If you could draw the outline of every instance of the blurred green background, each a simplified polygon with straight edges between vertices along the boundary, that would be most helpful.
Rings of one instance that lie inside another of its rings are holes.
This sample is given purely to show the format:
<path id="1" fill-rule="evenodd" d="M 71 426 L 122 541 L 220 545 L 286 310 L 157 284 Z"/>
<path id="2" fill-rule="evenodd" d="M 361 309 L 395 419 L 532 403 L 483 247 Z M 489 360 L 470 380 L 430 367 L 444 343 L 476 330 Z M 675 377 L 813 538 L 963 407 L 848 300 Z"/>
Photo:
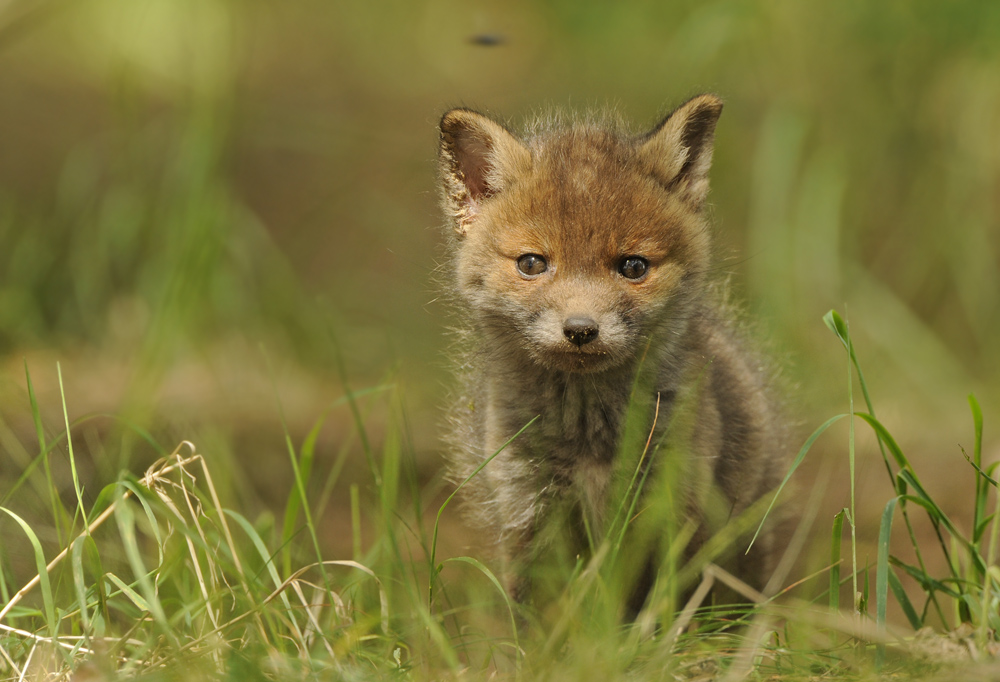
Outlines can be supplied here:
<path id="1" fill-rule="evenodd" d="M 345 388 L 398 385 L 399 410 L 373 400 L 364 415 L 376 443 L 387 420 L 398 419 L 424 481 L 434 478 L 441 458 L 440 428 L 448 387 L 447 329 L 454 321 L 433 278 L 444 260 L 435 175 L 436 123 L 444 109 L 463 104 L 497 115 L 514 126 L 541 108 L 613 105 L 641 130 L 691 95 L 712 90 L 727 101 L 718 131 L 711 194 L 721 270 L 728 274 L 788 378 L 790 409 L 805 433 L 847 403 L 844 352 L 820 320 L 831 306 L 848 315 L 880 415 L 916 462 L 937 467 L 936 493 L 967 495 L 972 481 L 956 443 L 972 444 L 965 394 L 976 392 L 987 416 L 987 459 L 996 459 L 1000 393 L 1000 2 L 885 1 L 881 2 L 659 1 L 638 2 L 401 0 L 380 2 L 223 0 L 10 0 L 0 5 L 0 483 L 16 480 L 37 451 L 24 371 L 27 361 L 48 430 L 58 434 L 63 420 L 55 363 L 60 360 L 70 417 L 112 412 L 143 426 L 167 447 L 189 438 L 215 463 L 233 505 L 274 506 L 284 499 L 292 482 L 276 397 L 296 443 Z M 89 419 L 74 436 L 93 463 L 84 472 L 105 484 L 124 467 L 140 472 L 157 453 L 111 419 Z M 334 408 L 316 447 L 320 487 L 339 452 L 346 452 L 344 481 L 363 479 L 364 468 L 348 409 Z M 862 442 L 859 495 L 879 511 L 890 489 L 874 444 Z M 837 457 L 836 491 L 846 485 L 845 441 L 832 438 L 821 451 Z"/>

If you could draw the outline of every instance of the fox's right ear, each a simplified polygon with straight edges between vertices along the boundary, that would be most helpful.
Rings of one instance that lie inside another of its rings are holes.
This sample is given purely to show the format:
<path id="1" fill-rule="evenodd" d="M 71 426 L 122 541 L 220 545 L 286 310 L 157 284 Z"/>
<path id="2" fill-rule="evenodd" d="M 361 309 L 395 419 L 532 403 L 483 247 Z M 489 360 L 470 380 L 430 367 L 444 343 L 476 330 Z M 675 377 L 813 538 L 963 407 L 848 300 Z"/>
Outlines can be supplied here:
<path id="1" fill-rule="evenodd" d="M 483 115 L 467 109 L 453 109 L 443 115 L 440 125 L 440 140 L 439 161 L 445 210 L 459 236 L 464 236 L 478 215 L 482 201 L 504 190 L 513 178 L 529 169 L 531 161 L 530 153 L 524 145 L 505 128 Z"/>

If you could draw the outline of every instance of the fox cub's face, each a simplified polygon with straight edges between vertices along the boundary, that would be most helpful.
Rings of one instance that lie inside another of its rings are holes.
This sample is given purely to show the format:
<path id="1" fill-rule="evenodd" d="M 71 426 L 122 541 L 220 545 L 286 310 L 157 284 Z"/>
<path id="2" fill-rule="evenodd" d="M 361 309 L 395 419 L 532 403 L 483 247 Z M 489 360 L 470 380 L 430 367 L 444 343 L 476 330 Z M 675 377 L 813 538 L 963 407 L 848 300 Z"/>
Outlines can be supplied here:
<path id="1" fill-rule="evenodd" d="M 702 277 L 709 255 L 708 237 L 701 210 L 707 192 L 714 128 L 723 103 L 705 94 L 686 103 L 644 137 L 632 138 L 597 126 L 582 124 L 543 133 L 524 142 L 486 116 L 464 109 L 451 110 L 442 118 L 440 155 L 445 207 L 459 238 L 456 262 L 458 287 L 482 332 L 510 352 L 524 351 L 534 361 L 548 368 L 579 372 L 601 371 L 637 357 L 651 340 L 682 332 L 691 301 L 700 294 Z"/>

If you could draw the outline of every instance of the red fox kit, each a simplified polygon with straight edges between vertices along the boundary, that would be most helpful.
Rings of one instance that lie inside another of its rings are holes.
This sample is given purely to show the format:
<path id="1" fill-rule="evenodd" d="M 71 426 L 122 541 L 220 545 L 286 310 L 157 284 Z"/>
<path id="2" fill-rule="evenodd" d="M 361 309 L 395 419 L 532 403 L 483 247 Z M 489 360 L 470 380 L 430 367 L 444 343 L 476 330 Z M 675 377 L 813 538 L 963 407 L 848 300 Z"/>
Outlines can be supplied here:
<path id="1" fill-rule="evenodd" d="M 628 413 L 639 404 L 653 444 L 668 436 L 683 403 L 692 415 L 684 448 L 686 513 L 699 526 L 684 553 L 690 557 L 709 535 L 705 518 L 734 518 L 779 482 L 783 467 L 780 420 L 766 389 L 767 376 L 734 329 L 722 300 L 707 278 L 711 254 L 709 227 L 704 213 L 715 128 L 723 103 L 713 95 L 701 95 L 682 105 L 646 135 L 623 133 L 619 124 L 585 120 L 539 124 L 522 138 L 484 115 L 463 108 L 446 112 L 440 124 L 440 165 L 445 213 L 453 230 L 451 270 L 454 292 L 467 317 L 469 344 L 461 367 L 462 392 L 453 411 L 454 475 L 462 481 L 534 417 L 540 417 L 470 481 L 470 503 L 478 518 L 492 530 L 503 555 L 508 586 L 519 600 L 529 597 L 544 526 L 561 504 L 576 505 L 598 531 L 614 511 L 611 493 Z M 763 534 L 748 557 L 740 545 L 733 568 L 749 583 L 762 586 L 768 576 L 774 534 Z M 643 565 L 631 608 L 640 607 L 656 571 L 655 557 L 636 558 Z M 642 466 L 655 470 L 664 454 L 652 448 Z"/>

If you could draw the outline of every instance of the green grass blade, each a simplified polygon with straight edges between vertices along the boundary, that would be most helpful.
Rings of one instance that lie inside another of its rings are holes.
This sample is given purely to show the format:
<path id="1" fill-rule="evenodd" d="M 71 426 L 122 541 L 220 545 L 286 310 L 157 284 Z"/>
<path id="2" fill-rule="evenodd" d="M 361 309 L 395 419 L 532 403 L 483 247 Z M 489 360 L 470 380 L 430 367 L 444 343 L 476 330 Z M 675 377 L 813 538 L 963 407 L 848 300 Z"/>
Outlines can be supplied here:
<path id="1" fill-rule="evenodd" d="M 857 373 L 859 382 L 866 405 L 870 413 L 874 416 L 874 410 L 873 405 L 862 370 L 858 362 L 852 340 L 851 341 L 848 324 L 840 315 L 836 310 L 831 309 L 823 318 L 824 323 L 836 334 L 849 353 L 850 361 L 854 366 Z"/>
<path id="2" fill-rule="evenodd" d="M 983 521 L 986 511 L 988 492 L 987 484 L 978 473 L 982 470 L 982 447 L 983 417 L 981 409 L 974 395 L 970 393 L 968 400 L 972 412 L 974 427 L 974 446 L 972 462 L 977 471 L 975 482 L 975 495 L 973 527 L 974 531 L 972 541 L 977 547 L 982 533 L 981 526 L 985 527 Z"/>
<path id="3" fill-rule="evenodd" d="M 80 535 L 72 542 L 70 556 L 70 563 L 74 587 L 79 606 L 82 625 L 85 632 L 90 633 L 91 623 L 89 612 L 87 607 L 86 586 L 83 563 L 83 554 L 84 544 L 90 535 Z"/>
<path id="4" fill-rule="evenodd" d="M 268 549 L 265 543 L 251 523 L 243 515 L 225 508 L 224 513 L 241 527 L 246 535 L 250 539 L 263 563 L 265 569 L 270 576 L 275 588 L 281 587 L 282 582 L 274 562 L 274 556 Z M 286 596 L 283 592 L 282 597 Z"/>
<path id="5" fill-rule="evenodd" d="M 876 627 L 881 632 L 885 631 L 888 591 L 889 558 L 889 546 L 893 516 L 899 499 L 894 497 L 886 505 L 882 513 L 877 549 L 876 582 Z M 885 651 L 884 644 L 879 644 L 877 649 L 876 660 L 877 665 L 881 665 L 884 660 Z"/>
<path id="6" fill-rule="evenodd" d="M 983 423 L 983 416 L 980 405 L 974 395 L 970 393 L 968 400 L 973 415 L 975 438 L 974 460 L 977 465 L 981 467 Z"/>
<path id="7" fill-rule="evenodd" d="M 854 408 L 854 396 L 852 363 L 855 359 L 854 350 L 849 331 L 849 325 L 834 311 L 830 311 L 827 316 L 830 320 L 824 319 L 829 326 L 831 320 L 834 324 L 833 329 L 838 335 L 848 351 L 849 359 L 847 366 L 847 395 L 849 407 L 848 434 L 848 455 L 850 494 L 847 518 L 851 529 L 852 593 L 856 602 L 858 593 L 857 584 L 858 567 L 857 562 L 856 517 L 855 433 Z M 863 613 L 867 602 L 864 597 L 861 607 L 855 606 L 855 610 Z M 867 568 L 864 588 L 867 593 Z"/>
<path id="8" fill-rule="evenodd" d="M 995 514 L 990 514 L 990 515 L 981 520 L 980 524 L 976 527 L 974 537 L 981 538 L 985 532 L 988 527 L 989 529 L 990 523 L 995 519 Z"/>
<path id="9" fill-rule="evenodd" d="M 888 572 L 888 585 L 907 618 L 911 627 L 916 631 L 922 628 L 924 624 L 914 607 L 894 571 L 890 568 Z"/>
<path id="10" fill-rule="evenodd" d="M 164 537 L 160 529 L 160 525 L 155 513 L 147 497 L 147 490 L 137 483 L 130 480 L 125 480 L 120 483 L 120 486 L 130 491 L 142 507 L 149 523 L 155 539 L 158 552 L 158 566 L 163 564 L 164 557 L 163 551 L 164 543 Z"/>
<path id="11" fill-rule="evenodd" d="M 517 668 L 520 669 L 521 663 L 521 654 L 522 654 L 514 612 L 514 609 L 510 599 L 502 585 L 495 575 L 487 567 L 477 560 L 470 557 L 462 556 L 447 559 L 442 563 L 455 562 L 459 562 L 466 563 L 473 566 L 487 577 L 500 593 L 508 610 L 510 618 L 511 629 L 516 653 Z"/>
<path id="12" fill-rule="evenodd" d="M 277 385 L 277 381 L 270 358 L 261 345 L 261 350 L 265 357 L 272 388 L 288 454 L 292 469 L 295 483 L 295 494 L 298 495 L 311 541 L 324 583 L 329 590 L 329 581 L 323 561 L 321 548 L 309 503 L 306 488 L 306 479 L 300 465 L 299 458 L 292 440 L 283 405 L 281 401 Z"/>
<path id="13" fill-rule="evenodd" d="M 46 452 L 46 442 L 44 429 L 38 404 L 36 398 L 26 358 L 24 364 L 25 373 L 30 407 L 39 445 L 39 452 Z"/>
<path id="14" fill-rule="evenodd" d="M 854 345 L 849 333 L 849 325 L 836 311 L 831 309 L 823 318 L 824 322 L 839 338 L 849 354 L 849 365 L 853 363 L 869 414 L 875 417 L 875 412 L 866 381 L 855 351 Z M 893 478 L 893 472 L 886 455 L 885 447 L 879 439 L 879 449 L 891 481 Z"/>
<path id="15" fill-rule="evenodd" d="M 112 504 L 117 500 L 118 487 L 118 483 L 112 483 L 103 487 L 92 504 L 87 520 L 88 525 L 92 522 Z"/>
<path id="16" fill-rule="evenodd" d="M 1000 613 L 989 607 L 997 591 L 994 585 L 1000 585 L 998 578 L 1000 573 L 995 565 L 996 561 L 997 545 L 1000 538 L 1000 496 L 996 497 L 994 512 L 990 517 L 993 521 L 986 553 L 986 563 L 989 567 L 983 580 L 982 599 L 982 612 L 989 614 L 980 625 L 979 641 L 985 645 L 987 634 L 987 628 L 992 627 L 995 633 L 1000 623 Z M 992 471 L 996 464 L 990 467 Z"/>
<path id="17" fill-rule="evenodd" d="M 318 438 L 330 414 L 337 407 L 348 403 L 348 396 L 345 395 L 330 403 L 315 422 L 305 438 L 299 451 L 299 465 L 305 478 L 310 478 L 315 457 L 315 449 Z M 297 485 L 293 488 L 286 504 L 282 536 L 284 540 L 290 539 L 294 534 L 298 519 L 298 514 L 302 501 Z M 386 384 L 359 390 L 351 398 L 355 398 L 384 391 L 392 387 Z M 286 552 L 286 572 L 291 572 L 288 564 L 291 556 Z M 338 457 L 338 463 L 342 463 L 343 459 Z M 338 472 L 340 468 L 335 466 Z"/>
<path id="18" fill-rule="evenodd" d="M 71 476 L 73 483 L 78 506 L 78 511 L 81 522 L 86 526 L 86 520 L 87 516 L 83 502 L 82 492 L 79 480 L 74 453 L 70 423 L 69 421 L 60 363 L 56 362 L 57 373 L 66 433 L 67 445 L 71 469 Z"/>
<path id="19" fill-rule="evenodd" d="M 841 554 L 843 523 L 848 510 L 844 508 L 834 516 L 832 532 L 830 561 L 831 565 L 830 575 L 829 604 L 831 611 L 835 611 L 839 610 L 841 563 L 842 559 Z"/>
<path id="20" fill-rule="evenodd" d="M 174 646 L 178 644 L 176 637 L 170 626 L 157 596 L 155 587 L 146 569 L 138 543 L 136 532 L 134 513 L 124 498 L 118 498 L 122 500 L 115 506 L 114 514 L 125 555 L 135 577 L 144 602 L 148 611 Z"/>
<path id="21" fill-rule="evenodd" d="M 148 601 L 129 585 L 112 573 L 109 572 L 104 575 L 137 607 L 155 618 L 157 617 L 153 610 L 149 601 Z"/>
<path id="22" fill-rule="evenodd" d="M 357 430 L 353 429 L 346 434 L 341 443 L 330 467 L 316 502 L 314 516 L 321 517 L 329 504 L 343 468 L 348 459 L 354 445 L 355 440 L 360 440 Z M 354 391 L 350 396 L 344 395 L 329 405 L 304 442 L 303 449 L 307 446 L 311 438 L 318 438 L 320 431 L 319 427 L 324 424 L 330 411 L 355 399 L 384 392 L 395 387 L 390 384 L 381 384 L 376 386 Z M 366 422 L 369 415 L 374 410 L 374 401 L 370 401 L 361 415 L 362 423 Z M 289 539 L 295 530 L 294 526 L 286 530 L 285 540 Z M 285 572 L 291 572 L 289 567 Z"/>
<path id="23" fill-rule="evenodd" d="M 838 337 L 848 352 L 850 358 L 849 362 L 856 370 L 869 415 L 856 414 L 866 420 L 875 431 L 879 449 L 888 474 L 901 501 L 900 508 L 914 552 L 922 571 L 926 570 L 920 544 L 917 540 L 906 506 L 906 479 L 893 472 L 887 453 L 888 448 L 899 467 L 908 469 L 916 481 L 915 473 L 896 442 L 875 417 L 875 411 L 864 375 L 857 358 L 847 322 L 834 310 L 830 310 L 824 318 L 824 322 Z M 852 474 L 852 501 L 854 488 L 853 467 L 853 419 L 851 425 L 850 455 Z M 942 620 L 946 619 L 935 595 L 931 591 L 930 597 Z M 948 550 L 936 524 L 935 529 L 944 553 L 948 558 Z M 854 527 L 852 522 L 852 544 L 854 535 Z M 949 558 L 949 566 L 954 566 Z M 851 411 L 854 412 L 853 401 Z"/>
<path id="24" fill-rule="evenodd" d="M 5 490 L 0 498 L 0 506 L 4 506 L 28 480 L 36 469 L 62 440 L 68 435 L 66 431 L 47 442 L 45 451 L 36 456 L 20 475 L 15 483 Z M 92 413 L 76 419 L 71 423 L 71 427 L 78 427 L 92 420 L 99 418 L 109 418 L 123 423 L 142 438 L 147 441 L 160 456 L 165 456 L 169 453 L 161 446 L 145 431 L 129 420 L 105 413 Z"/>
<path id="25" fill-rule="evenodd" d="M 855 416 L 860 417 L 870 425 L 875 432 L 879 440 L 884 443 L 887 448 L 899 467 L 908 469 L 912 472 L 912 467 L 898 444 L 888 431 L 875 416 L 868 413 L 856 412 Z"/>
<path id="26" fill-rule="evenodd" d="M 6 572 L 2 568 L 6 560 L 5 554 L 1 545 L 0 548 L 0 603 L 6 604 L 10 602 L 11 598 L 10 593 L 10 589 L 8 585 Z"/>
<path id="27" fill-rule="evenodd" d="M 516 433 L 503 443 L 499 449 L 484 460 L 466 479 L 462 481 L 440 506 L 437 512 L 432 537 L 430 552 L 430 564 L 431 576 L 429 582 L 429 605 L 433 600 L 433 591 L 439 568 L 436 564 L 436 552 L 440 521 L 444 510 L 459 491 L 478 474 L 496 457 L 502 452 L 518 437 L 530 427 L 539 419 L 541 415 L 537 415 L 529 421 Z"/>
<path id="28" fill-rule="evenodd" d="M 904 470 L 901 474 L 918 495 L 902 495 L 900 499 L 917 504 L 924 509 L 935 523 L 940 523 L 947 529 L 949 533 L 967 547 L 971 544 L 961 533 L 941 508 L 912 476 L 906 476 L 911 473 Z"/>
<path id="29" fill-rule="evenodd" d="M 802 446 L 781 483 L 778 487 L 754 534 L 747 548 L 745 554 L 749 552 L 758 536 L 768 515 L 771 511 L 781 492 L 816 440 L 831 426 L 836 422 L 849 415 L 841 414 L 830 418 L 814 431 Z"/>
<path id="30" fill-rule="evenodd" d="M 58 494 L 58 488 L 53 479 L 46 439 L 40 411 L 35 394 L 26 358 L 24 365 L 30 408 L 39 446 L 39 451 L 43 466 L 51 505 L 56 536 L 62 545 L 62 523 L 65 510 Z"/>
<path id="31" fill-rule="evenodd" d="M 33 548 L 38 582 L 41 590 L 43 603 L 43 611 L 50 637 L 55 639 L 58 633 L 58 622 L 56 616 L 56 609 L 44 554 L 40 541 L 35 533 L 26 521 L 9 509 L 0 506 L 0 511 L 5 512 L 20 526 L 28 538 Z M 0 622 L 4 615 L 14 603 L 13 598 L 0 612 Z M 14 596 L 16 600 L 21 592 Z"/>
<path id="32" fill-rule="evenodd" d="M 982 478 L 984 483 L 991 485 L 995 488 L 1000 488 L 1000 482 L 992 477 L 991 474 L 995 473 L 996 465 L 1000 463 L 1000 462 L 995 463 L 985 470 L 976 465 L 971 457 L 962 449 L 963 454 L 966 460 L 978 473 Z"/>
<path id="33" fill-rule="evenodd" d="M 900 568 L 916 581 L 926 593 L 940 592 L 956 599 L 960 596 L 958 592 L 954 590 L 945 583 L 935 579 L 921 569 L 906 563 L 890 555 L 890 562 L 895 566 Z"/>
<path id="34" fill-rule="evenodd" d="M 283 585 L 274 560 L 274 555 L 268 549 L 265 543 L 251 523 L 242 515 L 226 508 L 223 512 L 241 527 L 254 546 L 264 565 L 264 569 L 268 572 L 275 589 L 280 589 Z M 285 608 L 284 618 L 286 618 L 298 642 L 302 642 L 303 637 L 298 623 L 293 616 L 295 612 L 285 591 L 281 590 L 278 596 Z"/>
<path id="35" fill-rule="evenodd" d="M 350 409 L 361 446 L 374 481 L 377 488 L 381 484 L 379 471 L 375 461 L 374 451 L 370 443 L 362 414 L 357 399 L 358 395 L 350 388 L 347 369 L 338 339 L 331 325 L 329 330 L 334 356 L 335 365 L 344 391 L 344 396 Z"/>

